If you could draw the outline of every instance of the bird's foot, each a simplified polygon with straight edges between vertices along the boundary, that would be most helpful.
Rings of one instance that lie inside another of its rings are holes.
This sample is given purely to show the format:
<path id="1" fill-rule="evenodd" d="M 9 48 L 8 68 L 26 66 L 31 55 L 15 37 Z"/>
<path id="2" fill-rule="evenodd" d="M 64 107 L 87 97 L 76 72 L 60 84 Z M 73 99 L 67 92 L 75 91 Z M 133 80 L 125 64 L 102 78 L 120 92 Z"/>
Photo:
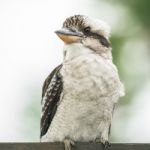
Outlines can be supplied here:
<path id="1" fill-rule="evenodd" d="M 109 142 L 108 141 L 104 141 L 106 142 L 103 144 L 105 150 L 109 150 L 110 146 L 111 146 Z"/>
<path id="2" fill-rule="evenodd" d="M 74 141 L 73 141 L 70 139 L 66 139 L 62 142 L 64 142 L 65 150 L 71 150 L 72 146 L 76 145 L 75 144 Z"/>
<path id="3" fill-rule="evenodd" d="M 102 143 L 103 146 L 105 150 L 109 150 L 110 146 L 111 146 L 109 142 L 107 140 L 103 140 L 100 138 L 96 138 L 95 141 L 97 143 Z"/>

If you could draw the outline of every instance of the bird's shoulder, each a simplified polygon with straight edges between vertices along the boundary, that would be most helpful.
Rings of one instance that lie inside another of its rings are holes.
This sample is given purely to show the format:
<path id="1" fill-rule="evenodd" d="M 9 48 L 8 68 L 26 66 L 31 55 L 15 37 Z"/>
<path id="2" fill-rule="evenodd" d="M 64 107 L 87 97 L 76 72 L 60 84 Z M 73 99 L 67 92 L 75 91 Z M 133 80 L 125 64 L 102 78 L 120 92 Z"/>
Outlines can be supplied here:
<path id="1" fill-rule="evenodd" d="M 42 91 L 42 98 L 43 98 L 46 91 L 50 83 L 54 77 L 56 75 L 60 75 L 58 74 L 61 68 L 62 68 L 62 64 L 58 65 L 57 68 L 56 66 L 54 70 L 53 68 L 53 71 L 48 75 L 43 84 Z"/>

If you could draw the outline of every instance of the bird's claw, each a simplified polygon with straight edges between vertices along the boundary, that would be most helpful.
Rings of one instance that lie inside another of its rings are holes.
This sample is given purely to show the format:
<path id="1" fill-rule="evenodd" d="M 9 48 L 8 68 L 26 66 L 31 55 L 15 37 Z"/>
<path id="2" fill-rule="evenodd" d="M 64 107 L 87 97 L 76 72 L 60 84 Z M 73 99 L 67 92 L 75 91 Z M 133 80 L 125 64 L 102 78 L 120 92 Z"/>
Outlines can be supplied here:
<path id="1" fill-rule="evenodd" d="M 107 141 L 106 140 L 103 144 L 105 150 L 109 150 L 110 146 L 111 146 L 109 142 Z"/>
<path id="2" fill-rule="evenodd" d="M 70 139 L 65 139 L 64 142 L 65 150 L 71 150 L 71 147 L 75 145 L 74 141 L 73 141 Z"/>
<path id="3" fill-rule="evenodd" d="M 105 150 L 109 150 L 110 146 L 111 146 L 109 142 L 108 141 L 104 141 L 99 138 L 96 138 L 95 141 L 97 143 L 102 143 L 103 146 Z"/>

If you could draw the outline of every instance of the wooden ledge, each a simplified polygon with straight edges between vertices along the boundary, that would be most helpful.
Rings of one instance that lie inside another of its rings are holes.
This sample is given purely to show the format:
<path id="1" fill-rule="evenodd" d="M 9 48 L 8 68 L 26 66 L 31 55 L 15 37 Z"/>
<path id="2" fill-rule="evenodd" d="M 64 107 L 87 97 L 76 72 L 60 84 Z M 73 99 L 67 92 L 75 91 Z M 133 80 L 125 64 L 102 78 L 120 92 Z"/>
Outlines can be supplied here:
<path id="1" fill-rule="evenodd" d="M 64 146 L 63 143 L 0 143 L 0 150 L 64 150 Z M 150 143 L 118 143 L 112 143 L 110 149 L 111 150 L 150 150 Z M 104 150 L 103 146 L 101 144 L 81 142 L 77 142 L 75 146 L 72 150 Z"/>

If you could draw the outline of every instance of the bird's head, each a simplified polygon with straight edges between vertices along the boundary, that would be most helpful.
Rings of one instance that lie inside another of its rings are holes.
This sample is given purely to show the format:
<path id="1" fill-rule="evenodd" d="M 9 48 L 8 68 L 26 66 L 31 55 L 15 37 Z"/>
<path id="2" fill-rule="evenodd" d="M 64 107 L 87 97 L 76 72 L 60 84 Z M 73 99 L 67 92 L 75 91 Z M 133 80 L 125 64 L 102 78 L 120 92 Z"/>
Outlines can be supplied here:
<path id="1" fill-rule="evenodd" d="M 80 15 L 75 15 L 68 18 L 64 21 L 62 29 L 55 32 L 59 37 L 65 44 L 66 45 L 79 44 L 85 47 L 87 47 L 93 51 L 100 54 L 107 53 L 109 53 L 110 55 L 111 48 L 109 40 L 110 31 L 110 27 L 103 21 L 90 18 L 86 16 Z"/>

